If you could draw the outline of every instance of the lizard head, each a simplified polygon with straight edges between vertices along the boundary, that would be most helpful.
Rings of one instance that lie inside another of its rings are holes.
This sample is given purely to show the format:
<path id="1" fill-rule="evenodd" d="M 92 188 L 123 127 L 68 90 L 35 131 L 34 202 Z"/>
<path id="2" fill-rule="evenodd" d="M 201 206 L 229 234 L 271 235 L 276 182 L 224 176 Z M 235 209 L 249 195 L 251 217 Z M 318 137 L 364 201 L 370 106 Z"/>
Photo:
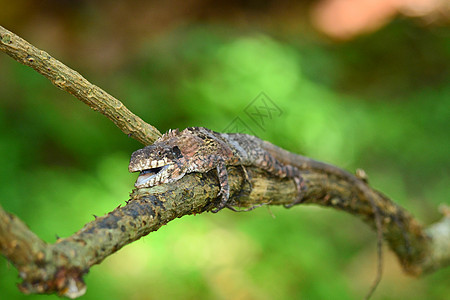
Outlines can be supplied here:
<path id="1" fill-rule="evenodd" d="M 135 188 L 144 188 L 171 182 L 178 180 L 186 174 L 187 170 L 187 159 L 189 156 L 185 146 L 184 148 L 186 137 L 184 133 L 177 130 L 170 130 L 162 136 L 151 145 L 145 147 L 134 152 L 131 157 L 129 167 L 129 172 L 140 172 L 139 176 L 135 184 Z"/>

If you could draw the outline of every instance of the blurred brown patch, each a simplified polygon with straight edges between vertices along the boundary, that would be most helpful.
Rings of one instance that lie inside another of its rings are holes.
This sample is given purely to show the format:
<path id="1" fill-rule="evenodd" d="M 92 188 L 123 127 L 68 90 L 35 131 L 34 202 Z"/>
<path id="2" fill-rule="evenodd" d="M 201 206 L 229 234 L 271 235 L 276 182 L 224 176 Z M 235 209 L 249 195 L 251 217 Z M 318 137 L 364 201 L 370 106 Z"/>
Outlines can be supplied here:
<path id="1" fill-rule="evenodd" d="M 319 30 L 336 39 L 345 40 L 351 39 L 361 34 L 372 32 L 380 28 L 400 13 L 409 16 L 416 17 L 420 17 L 428 23 L 436 22 L 442 20 L 448 20 L 450 5 L 448 1 L 442 0 L 338 0 L 323 0 L 313 5 L 311 12 L 312 22 Z"/>

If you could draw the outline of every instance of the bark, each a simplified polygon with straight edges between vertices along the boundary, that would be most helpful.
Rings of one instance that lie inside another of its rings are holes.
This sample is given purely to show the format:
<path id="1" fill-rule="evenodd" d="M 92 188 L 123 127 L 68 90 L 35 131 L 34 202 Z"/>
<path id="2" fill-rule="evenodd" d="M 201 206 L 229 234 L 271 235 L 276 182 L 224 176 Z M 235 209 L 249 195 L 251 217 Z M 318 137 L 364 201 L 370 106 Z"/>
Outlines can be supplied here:
<path id="1" fill-rule="evenodd" d="M 175 183 L 146 189 L 134 190 L 124 207 L 118 207 L 103 217 L 99 217 L 68 238 L 59 239 L 55 244 L 48 244 L 39 239 L 19 218 L 6 212 L 0 206 L 0 251 L 18 270 L 23 281 L 19 287 L 24 293 L 56 293 L 73 298 L 83 295 L 86 289 L 83 277 L 93 265 L 100 263 L 107 257 L 124 246 L 158 229 L 172 220 L 186 215 L 203 213 L 214 209 L 219 189 L 215 171 L 204 174 L 188 174 Z M 419 224 L 409 213 L 359 178 L 343 170 L 329 165 L 318 163 L 311 169 L 311 159 L 284 151 L 278 159 L 289 161 L 300 169 L 305 180 L 306 192 L 303 204 L 315 204 L 345 211 L 361 219 L 373 228 L 377 227 L 377 218 L 384 238 L 395 253 L 406 272 L 416 276 L 448 266 L 450 262 L 450 215 L 447 208 L 441 221 L 426 228 Z M 67 91 L 114 122 L 121 130 L 144 144 L 150 144 L 160 135 L 159 131 L 130 112 L 121 102 L 89 82 L 76 72 L 0 26 L 0 50 L 22 63 L 31 67 L 46 77 L 58 87 Z M 296 200 L 297 190 L 294 181 L 276 178 L 265 172 L 254 168 L 246 169 L 252 180 L 247 182 L 241 168 L 229 167 L 229 174 L 232 205 L 245 208 L 261 205 L 288 205 Z"/>

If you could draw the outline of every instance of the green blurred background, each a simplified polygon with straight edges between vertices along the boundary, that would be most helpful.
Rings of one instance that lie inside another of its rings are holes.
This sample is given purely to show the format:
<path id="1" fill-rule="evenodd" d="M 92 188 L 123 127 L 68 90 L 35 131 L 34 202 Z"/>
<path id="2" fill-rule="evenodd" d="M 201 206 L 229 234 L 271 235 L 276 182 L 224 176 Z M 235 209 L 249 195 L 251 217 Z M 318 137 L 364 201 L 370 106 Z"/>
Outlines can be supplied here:
<path id="1" fill-rule="evenodd" d="M 438 205 L 449 202 L 450 46 L 448 19 L 410 18 L 396 13 L 383 22 L 350 36 L 337 36 L 315 27 L 312 11 L 319 11 L 326 1 L 306 1 L 291 5 L 284 1 L 240 2 L 171 1 L 162 3 L 151 1 L 0 1 L 0 24 L 48 52 L 121 100 L 128 108 L 161 131 L 200 125 L 222 132 L 237 117 L 258 136 L 285 148 L 353 171 L 360 166 L 368 173 L 372 185 L 390 196 L 425 224 L 439 220 Z M 248 213 L 222 212 L 183 217 L 121 250 L 93 268 L 85 278 L 89 289 L 83 299 L 361 299 L 367 293 L 376 273 L 376 235 L 359 220 L 344 213 L 312 206 L 301 206 L 288 210 L 278 207 L 260 208 Z M 57 89 L 37 73 L 0 53 L 0 203 L 8 211 L 17 215 L 46 242 L 71 235 L 96 215 L 104 215 L 126 200 L 137 175 L 126 172 L 129 156 L 140 144 L 123 134 L 108 120 L 71 96 Z M 444 299 L 450 295 L 450 272 L 448 268 L 419 279 L 404 275 L 392 253 L 386 252 L 382 282 L 372 299 Z M 25 296 L 15 286 L 19 282 L 17 270 L 0 256 L 0 299 L 57 299 L 55 295 Z M 263 91 L 282 111 L 260 127 L 245 114 L 245 109 Z"/>

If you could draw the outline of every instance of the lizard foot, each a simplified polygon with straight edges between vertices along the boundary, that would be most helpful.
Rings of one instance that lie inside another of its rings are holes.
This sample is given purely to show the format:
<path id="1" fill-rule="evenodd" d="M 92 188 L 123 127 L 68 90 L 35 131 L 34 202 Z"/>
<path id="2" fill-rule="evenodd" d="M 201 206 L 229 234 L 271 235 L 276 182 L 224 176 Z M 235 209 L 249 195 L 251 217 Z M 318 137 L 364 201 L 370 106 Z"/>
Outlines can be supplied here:
<path id="1" fill-rule="evenodd" d="M 229 193 L 229 189 L 220 190 L 217 196 L 217 200 L 215 201 L 219 202 L 216 206 L 216 208 L 211 210 L 212 213 L 216 213 L 228 206 Z"/>
<path id="2" fill-rule="evenodd" d="M 215 209 L 211 210 L 211 212 L 216 213 L 223 209 L 223 208 L 227 208 L 233 211 L 238 212 L 243 212 L 250 211 L 263 205 L 265 204 L 262 204 L 256 205 L 249 208 L 243 209 L 236 209 L 231 205 L 229 203 L 229 192 L 225 186 L 224 190 L 220 191 L 217 198 L 221 200 L 220 201 L 218 205 Z M 252 187 L 251 182 L 251 178 L 247 172 L 244 166 L 242 166 L 243 173 L 245 178 L 245 180 L 242 185 L 239 194 L 234 197 L 238 198 L 245 194 L 247 194 L 250 192 L 247 190 L 244 191 L 243 187 L 244 187 L 246 180 L 249 184 L 250 186 L 250 190 L 251 192 Z"/>

